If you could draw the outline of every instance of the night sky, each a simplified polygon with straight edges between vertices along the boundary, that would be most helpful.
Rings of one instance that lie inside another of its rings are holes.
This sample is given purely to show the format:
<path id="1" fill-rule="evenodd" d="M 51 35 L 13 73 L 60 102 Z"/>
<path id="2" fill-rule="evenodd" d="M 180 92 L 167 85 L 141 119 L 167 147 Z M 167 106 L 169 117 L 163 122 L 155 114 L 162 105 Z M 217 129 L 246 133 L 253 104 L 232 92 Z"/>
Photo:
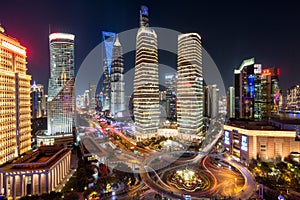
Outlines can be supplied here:
<path id="1" fill-rule="evenodd" d="M 149 6 L 150 26 L 162 27 L 176 30 L 182 32 L 198 32 L 202 38 L 202 44 L 214 60 L 220 71 L 227 87 L 233 84 L 233 69 L 239 67 L 243 59 L 255 57 L 257 63 L 261 63 L 263 68 L 272 67 L 281 67 L 280 85 L 285 90 L 295 84 L 300 84 L 300 68 L 299 63 L 300 47 L 300 15 L 299 8 L 295 3 L 284 1 L 277 2 L 257 1 L 199 1 L 183 0 L 179 1 L 159 0 L 140 1 L 136 0 L 101 1 L 91 0 L 86 1 L 72 0 L 2 0 L 0 10 L 0 22 L 10 36 L 17 38 L 27 48 L 28 60 L 28 73 L 32 75 L 32 79 L 47 86 L 49 75 L 49 49 L 48 44 L 49 24 L 51 24 L 51 32 L 65 32 L 75 34 L 75 67 L 78 68 L 87 54 L 101 42 L 101 31 L 121 32 L 133 28 L 139 28 L 139 6 L 143 4 Z M 160 57 L 160 62 L 176 67 L 176 59 L 171 59 Z M 130 69 L 134 60 L 134 53 L 125 62 L 125 67 Z"/>

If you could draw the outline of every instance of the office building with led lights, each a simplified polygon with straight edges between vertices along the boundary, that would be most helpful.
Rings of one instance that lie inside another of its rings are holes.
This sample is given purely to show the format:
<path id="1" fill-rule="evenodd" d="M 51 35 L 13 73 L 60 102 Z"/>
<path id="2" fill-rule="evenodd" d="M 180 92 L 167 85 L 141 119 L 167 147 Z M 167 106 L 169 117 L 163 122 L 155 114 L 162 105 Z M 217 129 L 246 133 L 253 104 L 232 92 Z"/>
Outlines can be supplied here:
<path id="1" fill-rule="evenodd" d="M 114 45 L 112 58 L 113 58 L 111 70 L 111 113 L 115 115 L 117 113 L 125 110 L 125 93 L 124 89 L 125 85 L 124 78 L 124 65 L 122 47 L 118 37 L 117 35 Z"/>
<path id="2" fill-rule="evenodd" d="M 4 28 L 0 27 L 0 117 L 0 165 L 1 165 L 17 157 L 31 149 L 31 123 L 30 84 L 31 76 L 26 73 L 27 70 L 26 65 L 26 48 L 19 43 L 16 39 L 11 37 L 6 34 Z"/>
<path id="3" fill-rule="evenodd" d="M 166 96 L 166 111 L 167 119 L 171 121 L 176 121 L 177 117 L 177 98 L 176 94 L 177 88 L 177 74 L 175 73 L 167 73 L 166 75 L 165 73 L 165 78 Z"/>
<path id="4" fill-rule="evenodd" d="M 103 48 L 102 55 L 103 53 L 102 57 L 104 66 L 103 71 L 103 110 L 110 110 L 111 108 L 111 71 L 112 59 L 113 49 L 115 41 L 116 33 L 103 31 L 102 32 Z"/>
<path id="5" fill-rule="evenodd" d="M 235 118 L 235 88 L 231 86 L 230 86 L 227 91 L 227 117 L 230 118 Z"/>
<path id="6" fill-rule="evenodd" d="M 75 36 L 73 34 L 61 33 L 53 33 L 49 35 L 50 59 L 50 76 L 48 88 L 48 110 L 47 114 L 48 126 L 48 134 L 54 135 L 57 133 L 71 133 L 74 125 L 75 102 L 74 71 L 74 40 Z"/>
<path id="7" fill-rule="evenodd" d="M 286 103 L 287 105 L 287 109 L 290 111 L 300 111 L 300 86 L 298 85 L 292 87 L 287 90 L 287 95 L 286 99 L 287 99 Z"/>
<path id="8" fill-rule="evenodd" d="M 196 33 L 188 33 L 186 34 L 182 34 L 178 36 L 178 59 L 177 61 L 178 65 L 177 76 L 178 74 L 177 87 L 177 122 L 179 127 L 177 131 L 181 134 L 199 134 L 202 132 L 203 124 L 203 87 L 202 64 L 202 56 L 201 37 Z"/>
<path id="9" fill-rule="evenodd" d="M 235 80 L 235 117 L 242 119 L 248 119 L 252 120 L 257 119 L 262 119 L 264 107 L 262 106 L 266 105 L 262 102 L 262 93 L 263 89 L 261 87 L 261 64 L 255 64 L 254 58 L 250 59 L 244 60 L 239 68 L 234 70 Z"/>
<path id="10" fill-rule="evenodd" d="M 36 84 L 34 80 L 33 86 L 32 84 L 31 89 L 31 103 L 32 117 L 33 119 L 38 118 L 39 118 L 43 117 L 46 112 L 45 109 L 46 109 L 45 102 L 46 101 L 44 91 L 44 86 L 40 84 Z"/>
<path id="11" fill-rule="evenodd" d="M 138 30 L 136 38 L 136 54 L 134 82 L 134 108 L 133 108 L 135 124 L 135 130 L 137 134 L 137 137 L 147 137 L 147 134 L 152 134 L 157 132 L 159 121 L 159 88 L 158 65 L 158 55 L 157 36 L 154 30 L 149 27 L 148 10 L 147 6 L 142 6 L 140 12 L 140 27 Z"/>

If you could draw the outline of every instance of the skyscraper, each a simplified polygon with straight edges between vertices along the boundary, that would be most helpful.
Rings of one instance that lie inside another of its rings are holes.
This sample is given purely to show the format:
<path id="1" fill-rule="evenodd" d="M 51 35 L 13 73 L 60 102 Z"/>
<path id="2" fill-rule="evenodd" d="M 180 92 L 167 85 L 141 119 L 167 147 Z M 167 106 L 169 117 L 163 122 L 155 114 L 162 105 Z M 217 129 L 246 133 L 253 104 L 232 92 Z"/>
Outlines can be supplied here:
<path id="1" fill-rule="evenodd" d="M 45 102 L 44 86 L 40 84 L 36 84 L 34 80 L 33 86 L 32 84 L 31 89 L 31 103 L 32 117 L 33 119 L 38 118 L 44 117 L 43 116 L 45 112 L 44 108 L 45 110 L 44 104 L 45 106 L 44 100 Z"/>
<path id="2" fill-rule="evenodd" d="M 116 34 L 112 32 L 108 32 L 102 31 L 102 39 L 104 44 L 103 47 L 103 56 L 102 56 L 104 64 L 104 68 L 103 72 L 104 77 L 103 84 L 103 110 L 109 110 L 111 109 L 110 104 L 111 106 L 111 74 L 112 56 L 113 48 L 115 40 Z"/>
<path id="3" fill-rule="evenodd" d="M 266 69 L 263 69 L 261 75 L 262 95 L 262 99 L 265 105 L 264 106 L 265 110 L 264 110 L 262 118 L 267 118 L 271 117 L 272 113 L 276 113 L 278 111 L 279 107 L 280 93 L 281 91 L 279 85 L 279 81 L 280 69 L 278 68 L 270 68 Z"/>
<path id="4" fill-rule="evenodd" d="M 96 93 L 97 85 L 93 83 L 89 83 L 89 111 L 90 113 L 94 113 L 96 108 Z"/>
<path id="5" fill-rule="evenodd" d="M 112 59 L 113 57 L 111 72 L 111 114 L 115 114 L 121 111 L 125 110 L 125 98 L 124 89 L 125 85 L 124 78 L 124 67 L 123 56 L 122 47 L 119 40 L 118 36 L 117 35 L 114 45 Z"/>
<path id="6" fill-rule="evenodd" d="M 49 35 L 50 61 L 50 75 L 48 91 L 48 110 L 47 114 L 48 126 L 48 134 L 65 133 L 72 133 L 72 129 L 74 125 L 75 99 L 74 76 L 74 40 L 75 36 L 71 34 L 65 33 L 53 33 Z"/>
<path id="7" fill-rule="evenodd" d="M 235 118 L 235 88 L 231 86 L 231 87 L 228 88 L 227 93 L 227 117 L 230 118 Z"/>
<path id="8" fill-rule="evenodd" d="M 255 64 L 254 58 L 244 60 L 239 68 L 234 70 L 235 78 L 235 118 L 252 119 L 261 119 L 262 114 L 262 110 L 261 106 L 263 106 L 261 97 L 262 96 L 258 93 L 262 91 L 260 82 L 261 66 L 260 64 Z"/>
<path id="9" fill-rule="evenodd" d="M 207 93 L 205 102 L 207 102 L 206 108 L 205 108 L 207 116 L 205 117 L 213 118 L 217 117 L 217 116 L 219 112 L 219 89 L 218 89 L 216 84 L 212 85 L 205 86 L 207 87 Z"/>
<path id="10" fill-rule="evenodd" d="M 176 95 L 177 85 L 177 74 L 175 73 L 167 73 L 165 76 L 166 97 L 166 111 L 167 119 L 168 119 L 172 121 L 176 121 L 177 117 L 177 109 L 176 111 L 177 104 L 176 106 L 177 99 Z"/>
<path id="11" fill-rule="evenodd" d="M 186 34 L 182 34 L 178 36 L 178 60 L 177 58 L 178 68 L 177 101 L 177 122 L 179 127 L 177 132 L 184 134 L 197 134 L 201 133 L 203 126 L 203 87 L 202 64 L 202 60 L 201 37 L 196 33 L 188 33 Z"/>
<path id="12" fill-rule="evenodd" d="M 136 39 L 136 62 L 135 66 L 134 87 L 134 108 L 135 130 L 138 137 L 147 137 L 146 134 L 151 133 L 156 133 L 158 128 L 159 120 L 159 94 L 158 59 L 157 36 L 154 30 L 149 27 L 148 10 L 147 6 L 142 6 L 140 12 L 140 27 L 137 34 Z"/>
<path id="13" fill-rule="evenodd" d="M 6 34 L 4 28 L 0 27 L 0 100 L 0 111 L 1 115 L 0 128 L 0 165 L 12 160 L 22 154 L 31 149 L 31 125 L 30 92 L 30 84 L 31 76 L 25 73 L 27 72 L 26 63 L 26 48 L 19 43 L 16 39 L 11 37 Z"/>

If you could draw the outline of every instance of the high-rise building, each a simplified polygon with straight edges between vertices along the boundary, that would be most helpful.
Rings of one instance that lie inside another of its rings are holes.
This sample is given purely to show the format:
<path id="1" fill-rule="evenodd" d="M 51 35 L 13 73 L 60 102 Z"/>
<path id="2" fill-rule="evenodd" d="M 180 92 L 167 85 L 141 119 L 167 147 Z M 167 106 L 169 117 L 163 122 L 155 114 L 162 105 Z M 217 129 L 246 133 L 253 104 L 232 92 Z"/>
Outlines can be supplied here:
<path id="1" fill-rule="evenodd" d="M 156 133 L 158 128 L 159 120 L 159 88 L 158 65 L 158 55 L 157 36 L 154 30 L 149 27 L 148 10 L 147 6 L 142 6 L 140 12 L 140 27 L 137 34 L 136 39 L 136 61 L 135 65 L 134 86 L 134 108 L 133 108 L 135 124 L 135 130 L 137 134 L 137 137 L 147 137 L 147 134 Z"/>
<path id="2" fill-rule="evenodd" d="M 216 84 L 212 84 L 214 85 L 208 85 L 208 116 L 209 118 L 213 118 L 217 117 L 217 116 L 219 112 L 219 89 L 218 89 Z"/>
<path id="3" fill-rule="evenodd" d="M 31 89 L 31 105 L 32 117 L 33 119 L 38 118 L 40 118 L 44 116 L 45 112 L 45 102 L 44 86 L 40 84 L 36 84 L 34 80 L 33 86 L 32 84 Z"/>
<path id="4" fill-rule="evenodd" d="M 89 83 L 89 111 L 90 113 L 94 113 L 96 108 L 96 93 L 97 85 L 93 83 Z"/>
<path id="5" fill-rule="evenodd" d="M 125 110 L 125 93 L 124 89 L 125 85 L 124 78 L 124 68 L 123 53 L 121 44 L 117 35 L 116 38 L 113 49 L 113 53 L 112 57 L 113 59 L 112 63 L 111 76 L 111 113 L 114 114 Z"/>
<path id="6" fill-rule="evenodd" d="M 185 34 L 178 35 L 178 67 L 177 102 L 177 122 L 179 127 L 177 132 L 184 134 L 197 134 L 201 133 L 203 126 L 203 87 L 202 64 L 202 57 L 201 40 L 200 36 L 196 33 L 189 33 Z"/>
<path id="7" fill-rule="evenodd" d="M 26 73 L 27 69 L 26 66 L 26 48 L 20 44 L 18 40 L 7 35 L 4 29 L 0 25 L 0 100 L 0 111 L 1 115 L 0 128 L 0 165 L 12 160 L 15 158 L 31 149 L 31 125 L 30 84 L 31 76 Z"/>
<path id="8" fill-rule="evenodd" d="M 63 33 L 53 33 L 49 35 L 50 61 L 50 75 L 48 91 L 48 107 L 47 117 L 48 123 L 48 134 L 65 133 L 71 133 L 74 125 L 75 102 L 74 71 L 74 40 L 75 36 L 73 34 Z"/>
<path id="9" fill-rule="evenodd" d="M 90 101 L 90 94 L 89 90 L 85 90 L 84 94 L 83 95 L 83 100 L 84 104 L 83 104 L 85 109 L 89 109 L 90 104 L 89 99 Z"/>
<path id="10" fill-rule="evenodd" d="M 269 68 L 267 69 L 263 69 L 261 75 L 262 97 L 262 101 L 264 105 L 263 107 L 262 118 L 266 119 L 270 117 L 271 117 L 272 113 L 274 113 L 278 112 L 279 106 L 280 97 L 281 93 L 279 85 L 279 81 L 280 69 L 278 68 Z"/>
<path id="11" fill-rule="evenodd" d="M 286 99 L 287 109 L 291 111 L 296 110 L 300 111 L 300 86 L 298 85 L 296 85 L 292 87 L 287 90 L 287 95 Z"/>
<path id="12" fill-rule="evenodd" d="M 177 104 L 176 106 L 177 99 L 176 95 L 177 85 L 177 74 L 175 73 L 167 73 L 165 76 L 166 97 L 166 111 L 167 119 L 171 121 L 176 121 L 177 119 Z"/>
<path id="13" fill-rule="evenodd" d="M 260 64 L 255 64 L 254 58 L 244 60 L 239 68 L 234 70 L 235 78 L 235 118 L 252 119 L 260 119 L 262 115 L 261 110 L 262 101 L 261 103 L 262 96 L 258 92 L 262 91 L 260 82 L 261 66 Z M 254 95 L 256 91 L 256 96 Z"/>
<path id="14" fill-rule="evenodd" d="M 112 61 L 113 48 L 115 41 L 116 33 L 110 32 L 102 31 L 102 39 L 104 44 L 103 47 L 103 54 L 102 58 L 103 58 L 104 65 L 103 76 L 104 74 L 103 81 L 103 110 L 110 110 L 111 108 L 111 71 Z"/>
<path id="15" fill-rule="evenodd" d="M 235 118 L 235 88 L 231 86 L 230 86 L 227 91 L 227 117 L 230 118 Z"/>

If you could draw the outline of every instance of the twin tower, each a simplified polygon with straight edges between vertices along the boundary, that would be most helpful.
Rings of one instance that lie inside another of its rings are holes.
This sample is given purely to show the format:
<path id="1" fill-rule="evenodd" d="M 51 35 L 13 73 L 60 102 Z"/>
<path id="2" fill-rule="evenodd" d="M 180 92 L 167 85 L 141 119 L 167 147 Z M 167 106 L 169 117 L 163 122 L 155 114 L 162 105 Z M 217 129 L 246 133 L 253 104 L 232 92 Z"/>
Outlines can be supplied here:
<path id="1" fill-rule="evenodd" d="M 134 80 L 134 108 L 133 108 L 135 123 L 135 131 L 138 138 L 145 138 L 158 132 L 160 111 L 159 106 L 159 85 L 158 62 L 158 47 L 157 36 L 154 30 L 149 27 L 149 18 L 148 9 L 146 6 L 142 6 L 140 12 L 140 27 L 137 33 L 136 40 L 136 58 Z M 178 130 L 179 134 L 200 134 L 203 126 L 203 87 L 202 64 L 202 60 L 201 37 L 196 33 L 189 33 L 187 34 L 180 34 L 178 37 L 178 56 L 177 63 L 178 67 L 177 76 L 177 114 Z"/>

